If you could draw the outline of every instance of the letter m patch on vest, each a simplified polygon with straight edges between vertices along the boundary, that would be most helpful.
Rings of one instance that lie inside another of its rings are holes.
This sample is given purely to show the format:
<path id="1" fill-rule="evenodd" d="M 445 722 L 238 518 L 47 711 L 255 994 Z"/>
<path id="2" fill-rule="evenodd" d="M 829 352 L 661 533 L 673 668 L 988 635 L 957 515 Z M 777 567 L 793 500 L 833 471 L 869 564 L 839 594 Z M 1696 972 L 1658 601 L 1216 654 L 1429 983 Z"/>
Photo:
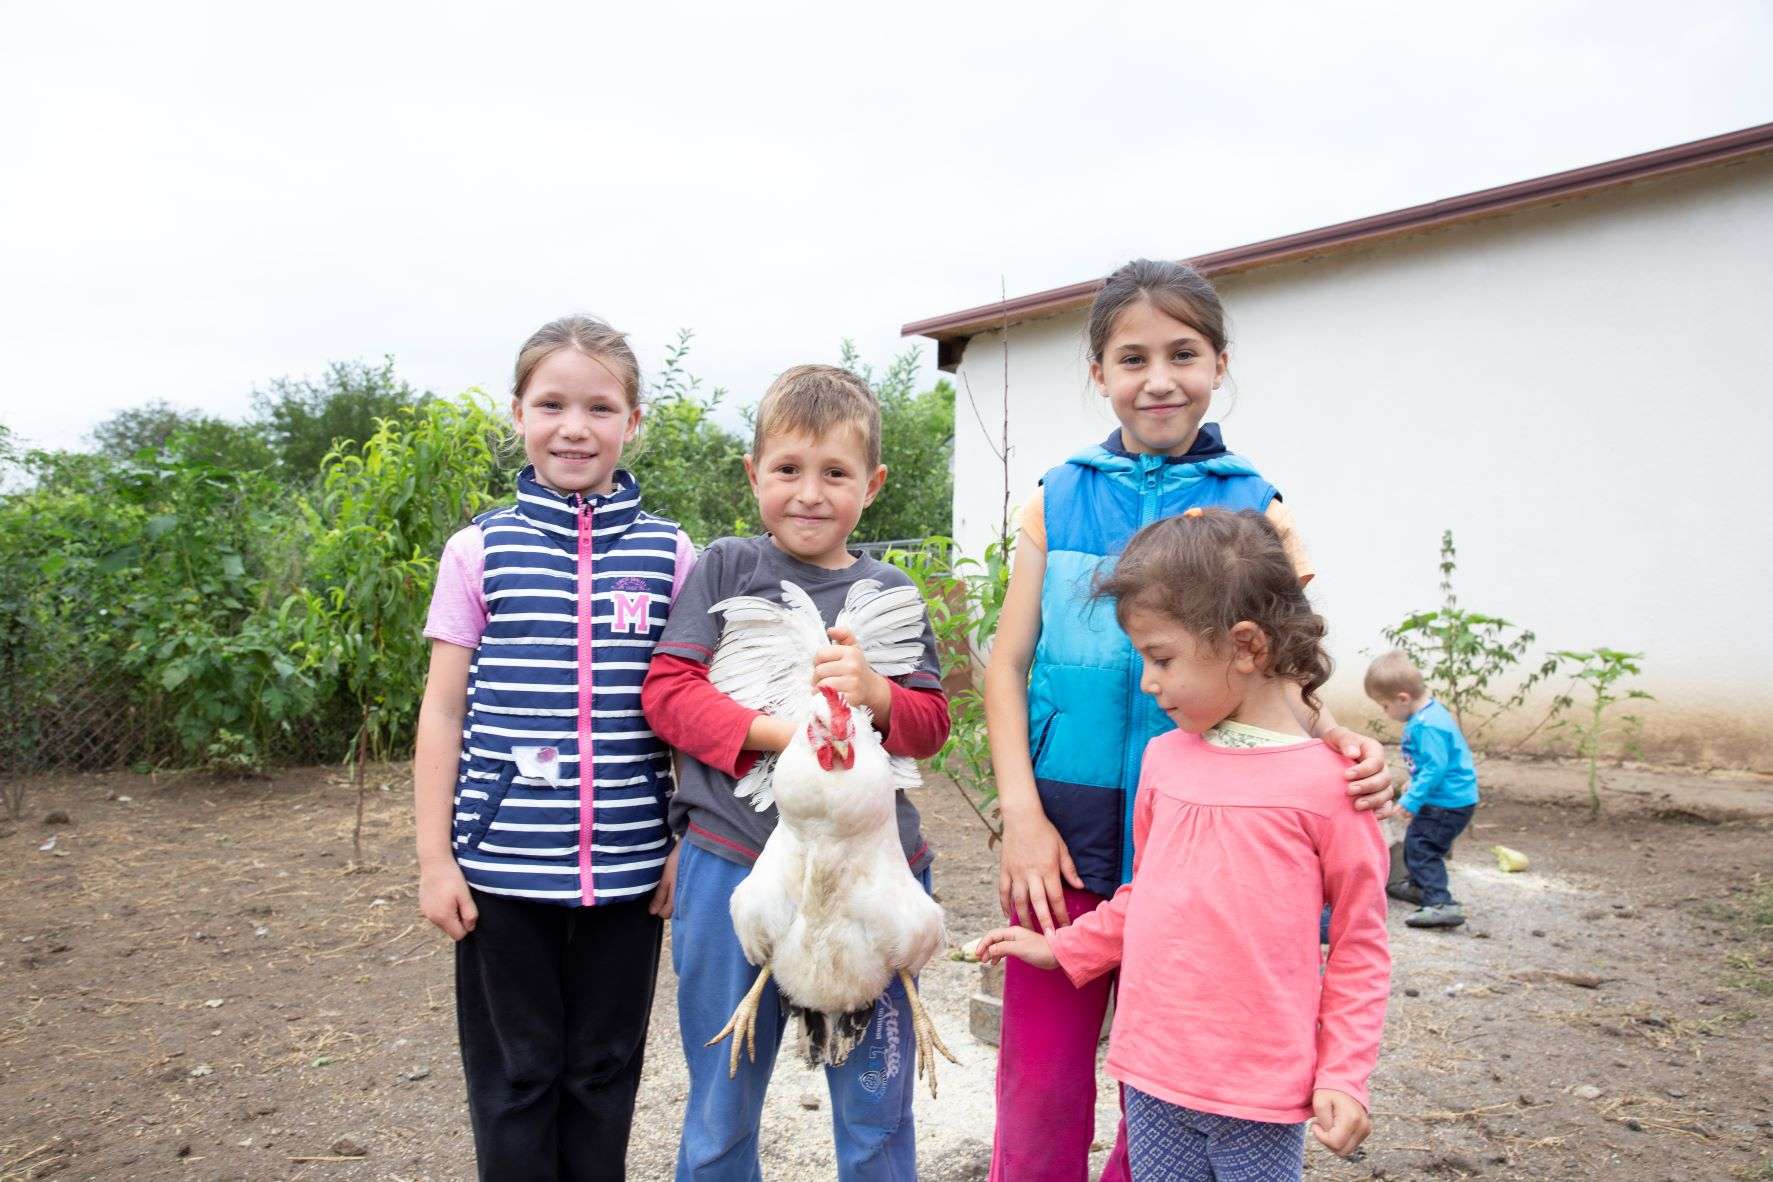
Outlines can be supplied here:
<path id="1" fill-rule="evenodd" d="M 617 633 L 644 634 L 649 631 L 652 600 L 652 595 L 642 580 L 631 578 L 623 578 L 616 583 L 612 596 L 614 609 L 611 630 Z"/>

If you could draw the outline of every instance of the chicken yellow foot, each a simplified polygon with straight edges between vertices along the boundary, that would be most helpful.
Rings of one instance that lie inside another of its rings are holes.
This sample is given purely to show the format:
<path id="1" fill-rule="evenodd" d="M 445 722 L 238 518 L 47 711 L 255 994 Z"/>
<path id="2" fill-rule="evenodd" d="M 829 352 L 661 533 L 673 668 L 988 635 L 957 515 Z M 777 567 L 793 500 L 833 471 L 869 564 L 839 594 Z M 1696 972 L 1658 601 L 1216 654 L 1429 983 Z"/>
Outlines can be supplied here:
<path id="1" fill-rule="evenodd" d="M 712 1047 L 731 1035 L 733 1040 L 730 1053 L 729 1078 L 735 1077 L 742 1045 L 746 1048 L 752 1061 L 756 1061 L 756 1022 L 762 992 L 771 975 L 770 967 L 765 965 L 725 1026 L 704 1045 Z"/>
<path id="2" fill-rule="evenodd" d="M 911 975 L 902 968 L 898 974 L 908 997 L 916 1040 L 917 1070 L 920 1078 L 924 1076 L 927 1067 L 928 1081 L 932 1099 L 937 1097 L 937 1067 L 934 1052 L 938 1051 L 951 1062 L 958 1064 L 958 1060 L 941 1040 L 933 1022 L 923 1004 Z"/>

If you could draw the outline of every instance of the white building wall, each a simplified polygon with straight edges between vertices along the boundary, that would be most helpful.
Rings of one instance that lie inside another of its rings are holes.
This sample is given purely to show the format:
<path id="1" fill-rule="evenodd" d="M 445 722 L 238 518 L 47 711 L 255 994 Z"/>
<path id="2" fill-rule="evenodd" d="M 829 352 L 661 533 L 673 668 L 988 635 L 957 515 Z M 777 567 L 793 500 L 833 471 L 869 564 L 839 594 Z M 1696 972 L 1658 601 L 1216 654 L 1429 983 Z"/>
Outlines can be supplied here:
<path id="1" fill-rule="evenodd" d="M 1646 652 L 1645 754 L 1653 758 L 1773 771 L 1773 631 L 1766 620 L 1773 561 L 1773 160 L 1760 159 L 1356 251 L 1225 277 L 1219 285 L 1232 321 L 1232 397 L 1214 409 L 1232 448 L 1252 458 L 1292 505 L 1321 574 L 1312 595 L 1331 623 L 1339 673 L 1328 698 L 1344 714 L 1356 709 L 1364 651 L 1380 648 L 1379 627 L 1438 602 L 1436 561 L 1441 530 L 1455 531 L 1461 604 L 1528 624 L 1550 648 L 1612 647 Z M 1086 380 L 1081 311 L 1010 327 L 1011 499 L 1021 501 L 1046 469 L 1111 430 L 1114 422 Z M 975 552 L 997 531 L 1003 475 L 970 408 L 957 406 L 955 534 Z M 962 356 L 962 404 L 971 395 L 995 438 L 1002 400 L 1002 334 L 975 336 Z"/>

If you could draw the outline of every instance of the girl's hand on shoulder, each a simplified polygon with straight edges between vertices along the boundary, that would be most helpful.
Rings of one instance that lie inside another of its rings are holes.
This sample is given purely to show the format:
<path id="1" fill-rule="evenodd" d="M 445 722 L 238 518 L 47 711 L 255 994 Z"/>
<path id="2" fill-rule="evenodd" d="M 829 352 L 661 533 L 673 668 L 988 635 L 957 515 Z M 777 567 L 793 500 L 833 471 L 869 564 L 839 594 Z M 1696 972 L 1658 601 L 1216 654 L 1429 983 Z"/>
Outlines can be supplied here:
<path id="1" fill-rule="evenodd" d="M 1327 1148 L 1339 1156 L 1346 1157 L 1359 1147 L 1371 1132 L 1371 1123 L 1366 1109 L 1350 1096 L 1334 1089 L 1318 1089 L 1313 1092 L 1312 1103 L 1315 1116 L 1310 1125 L 1311 1134 Z"/>
<path id="2" fill-rule="evenodd" d="M 454 941 L 459 941 L 474 930 L 477 923 L 478 910 L 460 869 L 453 860 L 431 867 L 421 866 L 419 898 L 420 909 L 425 918 L 440 929 Z"/>
<path id="3" fill-rule="evenodd" d="M 1354 762 L 1345 772 L 1345 777 L 1351 782 L 1348 789 L 1357 810 L 1373 809 L 1380 818 L 1390 815 L 1394 789 L 1384 747 L 1371 736 L 1362 735 L 1342 726 L 1336 726 L 1321 736 L 1325 743 Z"/>
<path id="4" fill-rule="evenodd" d="M 675 888 L 675 879 L 681 842 L 673 847 L 664 864 L 661 880 L 653 893 L 648 905 L 648 913 L 659 918 L 672 918 Z"/>
<path id="5" fill-rule="evenodd" d="M 1036 968 L 1055 969 L 1058 963 L 1047 937 L 1041 933 L 1019 926 L 995 930 L 982 937 L 976 946 L 975 953 L 982 962 L 995 963 L 1012 955 Z"/>
<path id="6" fill-rule="evenodd" d="M 1079 890 L 1084 886 L 1062 837 L 1043 813 L 1014 819 L 1005 815 L 1000 858 L 1000 905 L 1006 917 L 1024 923 L 1037 922 L 1043 932 L 1070 924 L 1063 888 L 1066 883 Z"/>

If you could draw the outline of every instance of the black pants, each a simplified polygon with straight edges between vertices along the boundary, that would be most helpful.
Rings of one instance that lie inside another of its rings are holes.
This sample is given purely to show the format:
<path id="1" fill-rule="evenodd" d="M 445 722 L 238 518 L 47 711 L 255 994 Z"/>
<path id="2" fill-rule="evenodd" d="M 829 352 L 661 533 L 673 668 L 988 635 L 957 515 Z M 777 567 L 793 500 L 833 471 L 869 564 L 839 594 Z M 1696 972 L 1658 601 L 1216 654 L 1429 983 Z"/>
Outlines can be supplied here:
<path id="1" fill-rule="evenodd" d="M 458 1024 L 480 1179 L 485 1182 L 583 1182 L 622 1179 L 661 946 L 662 921 L 648 914 L 646 898 L 588 908 L 556 906 L 473 892 L 479 914 L 476 929 L 455 946 Z"/>
<path id="2" fill-rule="evenodd" d="M 1454 901 L 1449 891 L 1445 860 L 1457 838 L 1469 824 L 1476 806 L 1453 808 L 1424 805 L 1414 816 L 1406 832 L 1404 844 L 1404 856 L 1411 880 L 1421 890 L 1423 907 L 1443 905 Z"/>

